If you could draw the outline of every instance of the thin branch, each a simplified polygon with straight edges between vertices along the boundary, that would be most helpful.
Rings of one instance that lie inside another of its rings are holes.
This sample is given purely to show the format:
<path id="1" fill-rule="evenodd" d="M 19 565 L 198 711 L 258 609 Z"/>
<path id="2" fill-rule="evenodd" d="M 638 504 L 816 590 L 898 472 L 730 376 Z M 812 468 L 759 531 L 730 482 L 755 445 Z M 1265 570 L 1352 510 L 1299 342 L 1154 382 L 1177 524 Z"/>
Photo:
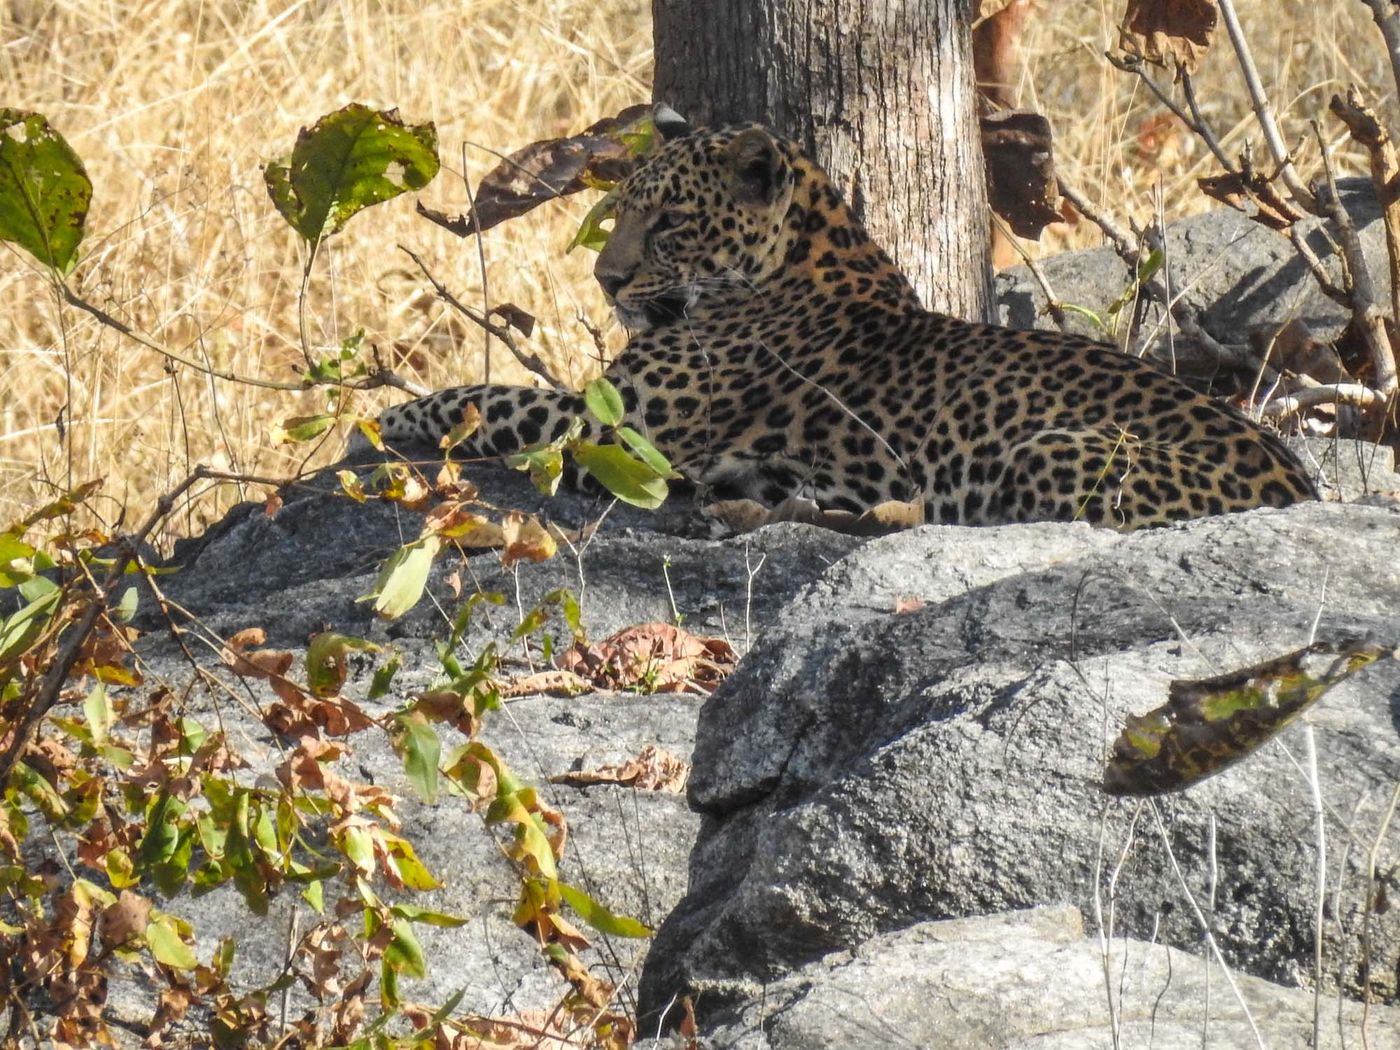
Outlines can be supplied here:
<path id="1" fill-rule="evenodd" d="M 1338 404 L 1348 404 L 1364 410 L 1383 407 L 1388 401 L 1385 397 L 1366 385 L 1355 383 L 1332 383 L 1305 387 L 1273 400 L 1264 405 L 1260 412 L 1268 418 L 1284 418 L 1316 406 Z"/>
<path id="2" fill-rule="evenodd" d="M 170 360 L 204 374 L 229 381 L 269 389 L 296 391 L 307 389 L 307 383 L 269 380 L 246 376 L 210 367 L 186 357 L 161 345 L 95 305 L 81 298 L 65 283 L 60 287 L 65 302 L 93 316 L 96 320 L 158 354 Z"/>
<path id="3" fill-rule="evenodd" d="M 553 389 L 563 391 L 569 389 L 551 374 L 539 357 L 520 348 L 508 325 L 497 324 L 459 301 L 429 270 L 421 258 L 415 252 L 400 244 L 399 249 L 412 259 L 433 286 L 439 298 L 503 343 L 521 366 L 542 379 Z"/>
<path id="4" fill-rule="evenodd" d="M 1046 300 L 1046 310 L 1059 330 L 1063 332 L 1068 332 L 1068 321 L 1062 304 L 1054 292 L 1043 270 L 1021 243 L 1019 238 L 1015 237 L 1005 222 L 999 215 L 992 213 L 992 220 L 1008 242 L 1018 254 L 1039 287 Z"/>
<path id="5" fill-rule="evenodd" d="M 1390 273 L 1390 312 L 1392 321 L 1400 323 L 1400 160 L 1388 131 L 1370 108 L 1365 105 L 1353 87 L 1345 100 L 1334 94 L 1329 108 L 1346 126 L 1353 140 L 1367 149 L 1370 161 L 1372 183 L 1382 208 Z M 1383 392 L 1391 394 L 1397 387 L 1393 348 L 1388 337 L 1385 342 L 1386 353 L 1377 359 L 1377 387 Z M 1329 168 L 1329 186 L 1333 182 Z M 1371 282 L 1368 270 L 1365 281 Z"/>
<path id="6" fill-rule="evenodd" d="M 1400 14 L 1393 0 L 1360 0 L 1371 12 L 1384 40 L 1389 58 L 1396 90 L 1395 98 L 1400 101 Z"/>
<path id="7" fill-rule="evenodd" d="M 1353 320 L 1369 350 L 1376 370 L 1375 387 L 1389 397 L 1397 391 L 1397 372 L 1395 358 L 1376 290 L 1355 225 L 1340 198 L 1329 151 L 1323 148 L 1322 159 L 1328 190 L 1325 203 L 1326 213 L 1336 227 L 1345 271 L 1346 286 L 1350 292 Z M 1321 130 L 1314 121 L 1314 129 L 1321 142 Z"/>
<path id="8" fill-rule="evenodd" d="M 1317 206 L 1312 194 L 1303 183 L 1292 163 L 1291 155 L 1280 131 L 1270 102 L 1264 91 L 1261 80 L 1238 20 L 1232 0 L 1218 0 L 1218 7 L 1234 49 L 1250 98 L 1253 111 L 1271 155 L 1279 170 L 1279 175 L 1297 202 L 1309 211 L 1316 211 Z"/>

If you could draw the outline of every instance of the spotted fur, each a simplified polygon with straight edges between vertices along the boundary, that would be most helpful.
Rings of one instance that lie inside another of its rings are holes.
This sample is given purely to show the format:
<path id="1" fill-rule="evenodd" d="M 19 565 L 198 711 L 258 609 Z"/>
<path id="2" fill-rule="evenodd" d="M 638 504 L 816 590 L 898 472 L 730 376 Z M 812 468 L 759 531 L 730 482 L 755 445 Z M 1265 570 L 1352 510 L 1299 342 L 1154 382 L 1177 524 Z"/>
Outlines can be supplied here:
<path id="1" fill-rule="evenodd" d="M 1075 336 L 980 325 L 925 310 L 901 271 L 868 236 L 830 181 L 796 146 L 756 126 L 693 132 L 663 144 L 619 188 L 615 228 L 594 272 L 632 338 L 607 373 L 624 394 L 630 424 L 646 433 L 685 475 L 717 498 L 748 497 L 772 506 L 792 496 L 808 496 L 824 508 L 859 511 L 888 500 L 922 500 L 928 521 L 969 524 L 1078 519 L 1121 530 L 1315 498 L 1314 485 L 1282 444 L 1236 411 L 1103 344 Z M 483 424 L 461 451 L 478 457 L 509 453 L 560 436 L 585 409 L 579 395 L 507 386 L 470 386 L 446 390 L 385 411 L 380 422 L 389 441 L 437 441 L 475 404 Z"/>

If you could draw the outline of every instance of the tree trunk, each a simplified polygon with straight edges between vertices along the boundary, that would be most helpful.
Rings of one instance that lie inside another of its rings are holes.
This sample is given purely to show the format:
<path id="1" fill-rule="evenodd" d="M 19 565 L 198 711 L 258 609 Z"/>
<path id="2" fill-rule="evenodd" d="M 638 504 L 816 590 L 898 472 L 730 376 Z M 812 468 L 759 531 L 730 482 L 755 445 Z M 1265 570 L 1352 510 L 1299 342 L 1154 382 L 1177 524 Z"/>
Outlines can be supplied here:
<path id="1" fill-rule="evenodd" d="M 887 249 L 931 308 L 966 318 L 987 319 L 992 315 L 987 207 L 971 48 L 971 0 L 653 0 L 656 70 L 654 94 L 697 126 L 758 121 L 798 140 L 832 175 L 877 241 Z"/>

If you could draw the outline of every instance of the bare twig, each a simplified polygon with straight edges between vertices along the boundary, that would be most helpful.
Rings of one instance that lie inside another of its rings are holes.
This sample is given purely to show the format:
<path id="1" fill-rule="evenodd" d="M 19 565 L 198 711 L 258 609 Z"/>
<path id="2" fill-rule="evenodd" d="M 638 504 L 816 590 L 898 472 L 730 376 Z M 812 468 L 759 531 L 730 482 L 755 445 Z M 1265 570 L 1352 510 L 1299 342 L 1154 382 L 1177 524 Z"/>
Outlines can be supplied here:
<path id="1" fill-rule="evenodd" d="M 1367 149 L 1370 160 L 1372 182 L 1382 208 L 1390 272 L 1390 316 L 1392 321 L 1400 321 L 1400 161 L 1388 131 L 1354 89 L 1349 90 L 1346 100 L 1334 95 L 1329 108 L 1346 126 L 1352 138 Z M 1376 386 L 1383 393 L 1392 394 L 1397 388 L 1394 350 L 1387 335 L 1383 341 L 1382 352 L 1375 362 L 1377 369 Z M 1355 275 L 1359 299 L 1361 296 L 1361 275 Z M 1363 278 L 1369 286 L 1370 278 L 1368 270 Z M 1374 299 L 1376 292 L 1368 286 L 1367 291 Z M 1334 182 L 1329 168 L 1329 187 Z M 1363 263 L 1358 269 L 1367 270 Z M 1382 324 L 1381 335 L 1386 334 Z"/>
<path id="2" fill-rule="evenodd" d="M 1039 287 L 1046 300 L 1046 310 L 1059 330 L 1063 332 L 1068 331 L 1067 317 L 1061 302 L 1056 296 L 1043 270 L 1036 261 L 1025 249 L 1018 238 L 1014 236 L 1005 222 L 999 215 L 991 212 L 991 218 L 1006 240 L 1017 253 Z"/>
<path id="3" fill-rule="evenodd" d="M 1325 918 L 1327 856 L 1326 849 L 1326 818 L 1319 777 L 1314 728 L 1309 722 L 1304 724 L 1306 764 L 1315 825 L 1317 854 L 1316 890 L 1314 914 L 1314 967 L 1313 1046 L 1321 1046 L 1323 970 L 1323 926 Z"/>
<path id="4" fill-rule="evenodd" d="M 1250 50 L 1239 23 L 1232 0 L 1218 0 L 1217 5 L 1229 36 L 1251 100 L 1251 105 L 1269 151 L 1279 170 L 1280 177 L 1297 202 L 1309 211 L 1316 211 L 1316 204 L 1312 194 L 1302 181 L 1292 163 L 1291 156 L 1279 128 L 1270 102 L 1265 92 Z"/>
<path id="5" fill-rule="evenodd" d="M 1361 983 L 1363 994 L 1363 1005 L 1361 1027 L 1363 1046 L 1369 1050 L 1370 1044 L 1367 1026 L 1372 996 L 1370 981 L 1372 958 L 1371 920 L 1376 907 L 1378 894 L 1377 871 L 1381 847 L 1386 838 L 1389 827 L 1400 806 L 1400 782 L 1397 782 L 1388 808 L 1380 823 L 1376 836 L 1370 846 L 1368 857 L 1365 907 L 1363 916 L 1362 937 Z"/>
<path id="6" fill-rule="evenodd" d="M 1355 225 L 1340 198 L 1329 152 L 1323 149 L 1322 158 L 1328 189 L 1325 205 L 1326 213 L 1336 227 L 1344 266 L 1344 287 L 1350 292 L 1353 320 L 1369 350 L 1376 370 L 1375 388 L 1388 397 L 1394 394 L 1397 388 L 1396 364 L 1379 299 Z M 1314 129 L 1320 140 L 1321 132 L 1314 121 Z"/>
<path id="7" fill-rule="evenodd" d="M 95 305 L 81 298 L 65 283 L 60 287 L 65 302 L 89 314 L 101 323 L 171 361 L 211 376 L 233 382 L 269 389 L 296 391 L 306 389 L 307 383 L 269 380 L 241 375 L 207 366 L 184 356 L 156 342 Z"/>
<path id="8" fill-rule="evenodd" d="M 1254 1036 L 1257 1045 L 1263 1050 L 1265 1044 L 1250 1010 L 1222 954 L 1208 922 L 1187 883 L 1177 860 L 1159 810 L 1154 801 L 1150 806 L 1156 827 L 1175 876 L 1188 904 L 1198 923 L 1211 953 L 1220 967 L 1241 1011 Z"/>
<path id="9" fill-rule="evenodd" d="M 566 386 L 552 375 L 537 355 L 524 351 L 513 336 L 508 325 L 498 324 L 462 303 L 431 273 L 421 258 L 415 252 L 400 244 L 400 249 L 412 259 L 433 286 L 439 298 L 503 343 L 521 366 L 542 379 L 554 390 L 567 390 Z"/>
<path id="10" fill-rule="evenodd" d="M 1400 101 L 1400 11 L 1392 0 L 1361 0 L 1370 11 L 1380 31 L 1386 46 L 1395 83 L 1396 99 Z"/>
<path id="11" fill-rule="evenodd" d="M 267 389 L 287 391 L 302 391 L 318 384 L 303 380 L 293 381 L 279 381 L 244 375 L 213 367 L 194 360 L 159 343 L 92 303 L 82 298 L 66 284 L 60 284 L 60 291 L 65 302 L 87 313 L 102 324 L 172 362 L 179 364 L 215 379 Z M 376 360 L 376 368 L 369 376 L 340 383 L 341 388 L 355 390 L 367 390 L 385 386 L 403 390 L 418 396 L 431 392 L 425 387 L 401 376 Z"/>

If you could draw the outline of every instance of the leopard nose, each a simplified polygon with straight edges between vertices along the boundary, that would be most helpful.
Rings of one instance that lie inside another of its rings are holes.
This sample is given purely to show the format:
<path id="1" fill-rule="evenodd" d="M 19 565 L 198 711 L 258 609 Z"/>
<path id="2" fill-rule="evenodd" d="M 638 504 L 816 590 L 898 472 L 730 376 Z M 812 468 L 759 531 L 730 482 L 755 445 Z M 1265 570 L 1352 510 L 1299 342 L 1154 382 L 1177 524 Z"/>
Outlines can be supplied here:
<path id="1" fill-rule="evenodd" d="M 615 299 L 618 292 L 626 282 L 626 277 L 620 274 L 599 272 L 595 271 L 595 276 L 604 293 L 611 299 Z"/>

